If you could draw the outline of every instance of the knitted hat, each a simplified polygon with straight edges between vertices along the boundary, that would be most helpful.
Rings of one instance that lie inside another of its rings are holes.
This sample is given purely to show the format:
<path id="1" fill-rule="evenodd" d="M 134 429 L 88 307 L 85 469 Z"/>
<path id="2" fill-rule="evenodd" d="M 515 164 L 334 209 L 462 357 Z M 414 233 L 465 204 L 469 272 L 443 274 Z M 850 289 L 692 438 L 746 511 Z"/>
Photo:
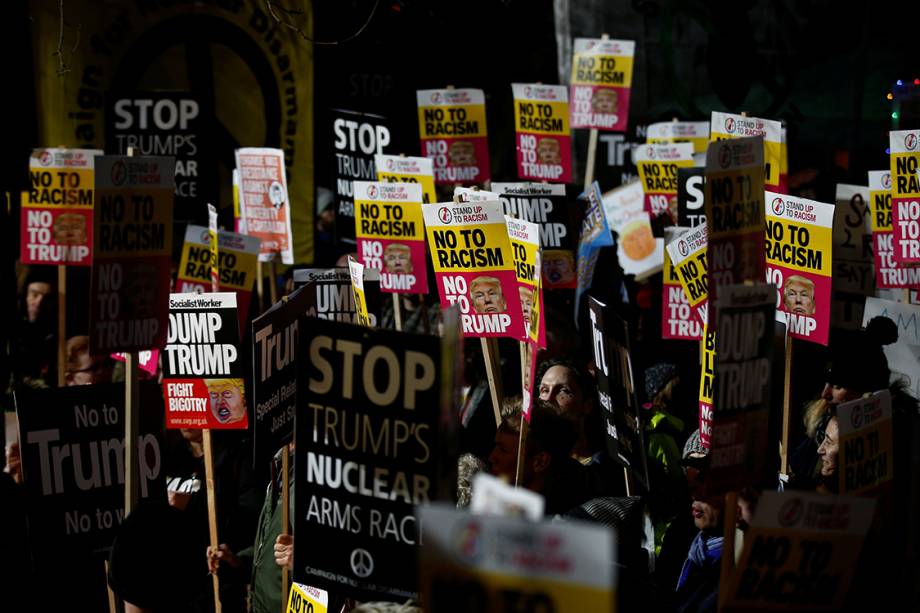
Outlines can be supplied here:
<path id="1" fill-rule="evenodd" d="M 683 460 L 691 459 L 691 454 L 697 454 L 708 455 L 708 449 L 703 446 L 700 435 L 700 431 L 698 428 L 689 436 L 684 446 L 682 457 Z"/>
<path id="2" fill-rule="evenodd" d="M 645 385 L 646 399 L 651 402 L 657 394 L 673 379 L 678 375 L 677 367 L 671 363 L 659 363 L 652 366 L 645 371 Z"/>
<path id="3" fill-rule="evenodd" d="M 889 317 L 877 316 L 872 319 L 863 331 L 839 334 L 830 345 L 831 364 L 826 377 L 828 383 L 863 393 L 876 391 L 889 386 L 890 372 L 882 346 L 896 342 L 898 337 L 898 327 Z"/>

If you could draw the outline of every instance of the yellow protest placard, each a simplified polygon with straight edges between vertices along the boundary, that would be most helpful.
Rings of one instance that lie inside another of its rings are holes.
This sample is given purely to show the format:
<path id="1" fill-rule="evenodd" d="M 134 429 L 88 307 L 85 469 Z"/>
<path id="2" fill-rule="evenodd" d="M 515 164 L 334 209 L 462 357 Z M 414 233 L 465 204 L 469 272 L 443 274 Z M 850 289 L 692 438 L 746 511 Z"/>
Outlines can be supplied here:
<path id="1" fill-rule="evenodd" d="M 759 136 L 763 137 L 763 144 L 764 184 L 770 188 L 781 191 L 780 173 L 783 168 L 788 163 L 783 161 L 783 130 L 781 122 L 735 114 L 712 111 L 710 141 L 714 141 Z"/>
<path id="2" fill-rule="evenodd" d="M 368 327 L 372 327 L 369 315 L 364 287 L 364 276 L 365 266 L 348 256 L 348 265 L 351 284 L 354 300 L 355 309 L 359 324 Z"/>
<path id="3" fill-rule="evenodd" d="M 373 158 L 378 181 L 387 182 L 418 183 L 422 189 L 422 203 L 436 202 L 437 198 L 435 188 L 433 166 L 433 159 L 426 157 L 417 157 L 378 154 Z"/>
<path id="4" fill-rule="evenodd" d="M 705 223 L 692 229 L 667 245 L 667 250 L 682 287 L 686 295 L 689 306 L 696 314 L 700 322 L 705 326 L 708 320 L 708 291 L 707 234 L 708 230 Z"/>
<path id="5" fill-rule="evenodd" d="M 920 177 L 918 177 L 918 166 L 920 166 L 920 130 L 904 130 L 889 132 L 892 201 L 893 249 L 895 263 L 901 264 L 911 264 L 920 262 Z"/>
<path id="6" fill-rule="evenodd" d="M 879 486 L 892 481 L 894 460 L 893 453 L 891 396 L 889 390 L 882 390 L 867 398 L 859 399 L 838 405 L 837 412 L 839 434 L 838 469 L 840 481 L 840 492 L 855 495 L 877 492 Z"/>
<path id="7" fill-rule="evenodd" d="M 286 613 L 327 613 L 328 601 L 328 592 L 303 584 L 292 582 L 287 605 Z"/>

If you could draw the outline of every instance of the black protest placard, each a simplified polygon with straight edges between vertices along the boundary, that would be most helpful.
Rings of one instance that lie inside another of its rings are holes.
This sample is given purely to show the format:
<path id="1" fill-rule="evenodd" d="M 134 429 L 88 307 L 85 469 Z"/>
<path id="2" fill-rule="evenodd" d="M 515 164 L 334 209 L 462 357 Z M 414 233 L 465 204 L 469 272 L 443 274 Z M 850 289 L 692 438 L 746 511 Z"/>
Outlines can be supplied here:
<path id="1" fill-rule="evenodd" d="M 391 134 L 388 125 L 388 120 L 382 116 L 338 109 L 330 109 L 332 134 L 329 141 L 333 144 L 334 194 L 336 241 L 350 245 L 356 244 L 355 231 L 354 198 L 353 184 L 354 180 L 365 181 L 377 181 L 374 159 L 375 155 L 384 153 L 391 140 Z"/>
<path id="2" fill-rule="evenodd" d="M 278 449 L 292 439 L 296 406 L 297 376 L 296 360 L 298 329 L 298 318 L 306 312 L 311 300 L 310 287 L 300 287 L 252 323 L 253 355 L 253 398 L 254 414 L 253 431 L 254 439 L 253 448 L 254 467 L 264 466 Z"/>
<path id="3" fill-rule="evenodd" d="M 718 325 L 715 332 L 716 342 L 714 384 L 712 403 L 712 431 L 707 475 L 704 484 L 706 492 L 720 494 L 760 482 L 764 475 L 769 442 L 769 413 L 773 367 L 774 331 L 776 290 L 771 284 L 724 286 L 718 313 Z"/>
<path id="4" fill-rule="evenodd" d="M 437 499 L 439 422 L 441 413 L 441 344 L 437 337 L 379 330 L 304 317 L 299 322 L 301 367 L 298 382 L 298 413 L 295 425 L 295 534 L 306 536 L 295 541 L 294 580 L 362 600 L 386 598 L 416 598 L 416 559 L 420 530 L 414 515 L 414 505 Z"/>
<path id="5" fill-rule="evenodd" d="M 125 391 L 123 384 L 97 384 L 36 390 L 24 389 L 16 391 L 15 396 L 32 551 L 38 568 L 61 570 L 62 553 L 86 555 L 107 550 L 124 516 Z M 152 384 L 142 386 L 140 392 L 139 431 L 136 443 L 139 461 L 138 490 L 141 498 L 165 500 L 165 482 L 162 475 L 163 457 L 161 444 L 162 416 L 158 387 Z"/>
<path id="6" fill-rule="evenodd" d="M 310 286 L 305 314 L 309 316 L 341 322 L 359 323 L 354 303 L 354 295 L 351 284 L 351 279 L 347 268 L 335 268 L 331 269 L 295 269 L 293 278 L 295 288 Z M 379 278 L 379 272 L 370 269 L 365 271 L 364 285 L 365 295 L 371 327 L 379 326 L 382 301 Z"/>
<path id="7" fill-rule="evenodd" d="M 538 224 L 540 231 L 540 246 L 543 256 L 543 286 L 550 288 L 568 288 L 575 287 L 575 251 L 578 245 L 578 230 L 580 226 L 580 213 L 578 207 L 569 205 L 566 199 L 565 185 L 557 184 L 525 183 L 493 183 L 492 190 L 499 195 L 505 215 Z"/>
<path id="8" fill-rule="evenodd" d="M 678 189 L 677 193 L 678 213 L 678 226 L 695 227 L 705 222 L 704 193 L 704 168 L 700 167 L 677 168 L 677 177 Z"/>
<path id="9" fill-rule="evenodd" d="M 183 222 L 205 222 L 204 209 L 200 206 L 202 202 L 215 202 L 219 200 L 215 158 L 209 150 L 210 139 L 204 134 L 210 120 L 201 113 L 204 106 L 192 91 L 135 91 L 123 95 L 115 94 L 109 96 L 106 111 L 106 151 L 126 156 L 129 148 L 134 148 L 136 155 L 165 155 L 176 157 L 175 186 L 176 219 Z"/>
<path id="10" fill-rule="evenodd" d="M 244 379 L 245 367 L 241 358 L 236 293 L 186 293 L 170 295 L 169 304 L 170 311 L 167 343 L 163 355 L 163 383 L 167 428 L 203 429 L 245 429 L 249 426 Z"/>
<path id="11" fill-rule="evenodd" d="M 645 488 L 649 488 L 643 433 L 631 364 L 627 323 L 591 295 L 588 303 L 598 387 L 598 396 L 604 419 L 608 453 L 622 465 L 629 468 L 635 479 Z"/>

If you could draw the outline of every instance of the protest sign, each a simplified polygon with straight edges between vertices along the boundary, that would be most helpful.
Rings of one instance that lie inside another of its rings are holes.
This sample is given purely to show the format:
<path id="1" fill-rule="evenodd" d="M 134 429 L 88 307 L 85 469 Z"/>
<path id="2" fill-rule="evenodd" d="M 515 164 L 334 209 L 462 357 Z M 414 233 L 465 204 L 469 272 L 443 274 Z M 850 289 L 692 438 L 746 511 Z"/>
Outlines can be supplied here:
<path id="1" fill-rule="evenodd" d="M 299 322 L 300 344 L 298 354 L 305 357 L 297 387 L 300 410 L 295 425 L 296 456 L 294 533 L 310 536 L 295 541 L 294 580 L 366 600 L 416 597 L 416 556 L 420 530 L 413 513 L 414 505 L 437 499 L 439 422 L 441 413 L 441 342 L 438 337 L 364 328 L 347 324 L 303 318 Z"/>
<path id="2" fill-rule="evenodd" d="M 892 193 L 891 208 L 892 215 L 894 260 L 899 264 L 920 263 L 920 181 L 917 171 L 920 160 L 920 147 L 918 141 L 920 130 L 889 131 L 891 186 Z"/>
<path id="3" fill-rule="evenodd" d="M 667 245 L 667 251 L 681 286 L 687 299 L 687 303 L 701 324 L 705 326 L 708 321 L 708 298 L 709 284 L 707 246 L 707 236 L 708 228 L 707 224 L 701 224 L 675 239 Z"/>
<path id="4" fill-rule="evenodd" d="M 259 259 L 264 262 L 271 261 L 280 256 L 282 264 L 293 264 L 293 244 L 291 232 L 291 212 L 285 167 L 284 151 L 280 149 L 260 148 L 242 148 L 235 151 L 236 165 L 239 175 L 240 231 L 261 241 Z"/>
<path id="5" fill-rule="evenodd" d="M 217 232 L 218 244 L 218 257 L 219 291 L 236 292 L 240 321 L 246 321 L 258 267 L 258 258 L 260 243 L 258 238 L 221 230 Z M 201 226 L 189 225 L 186 229 L 185 237 L 176 282 L 177 293 L 211 292 L 209 229 Z"/>
<path id="6" fill-rule="evenodd" d="M 669 215 L 673 223 L 677 218 L 678 168 L 689 168 L 693 167 L 693 145 L 689 143 L 680 143 L 676 144 L 652 144 L 642 145 L 633 150 L 633 158 L 636 165 L 645 196 L 645 209 L 654 217 L 665 214 Z"/>
<path id="7" fill-rule="evenodd" d="M 85 554 L 107 551 L 124 517 L 125 450 L 125 393 L 123 384 L 97 384 L 44 389 L 19 388 L 15 393 L 24 480 L 23 484 L 28 514 L 32 554 L 41 571 L 59 568 L 71 552 Z M 160 437 L 162 426 L 158 388 L 151 384 L 142 386 L 137 441 L 139 471 L 133 478 L 138 481 L 140 497 L 165 501 L 163 470 L 164 460 Z"/>
<path id="8" fill-rule="evenodd" d="M 510 217 L 506 215 L 505 219 L 511 248 L 521 305 L 524 328 L 521 338 L 526 340 L 531 326 L 531 314 L 535 300 L 541 297 L 536 293 L 537 275 L 537 255 L 540 250 L 539 233 L 539 227 L 535 224 Z M 545 337 L 545 329 L 539 332 L 540 339 Z"/>
<path id="9" fill-rule="evenodd" d="M 920 306 L 870 297 L 866 299 L 861 325 L 865 327 L 876 316 L 887 317 L 895 323 L 898 329 L 898 338 L 897 342 L 883 346 L 884 351 L 893 380 L 902 379 L 915 396 L 920 398 Z"/>
<path id="10" fill-rule="evenodd" d="M 455 186 L 454 191 L 454 200 L 461 202 L 482 202 L 499 200 L 499 196 L 496 192 L 481 190 L 478 188 L 472 188 L 460 186 Z"/>
<path id="11" fill-rule="evenodd" d="M 137 352 L 137 361 L 138 367 L 152 377 L 156 375 L 158 368 L 159 350 L 153 349 L 151 350 L 145 350 Z M 123 352 L 111 353 L 111 357 L 116 360 L 122 362 L 126 362 L 126 354 Z"/>
<path id="12" fill-rule="evenodd" d="M 108 92 L 106 110 L 105 148 L 110 154 L 127 155 L 129 148 L 133 148 L 136 155 L 162 155 L 176 157 L 175 184 L 175 219 L 185 222 L 201 222 L 200 202 L 219 201 L 215 153 L 211 150 L 214 140 L 205 134 L 214 118 L 203 116 L 201 101 L 193 91 L 133 91 L 129 93 Z"/>
<path id="13" fill-rule="evenodd" d="M 714 142 L 724 140 L 760 136 L 763 140 L 762 148 L 759 155 L 760 163 L 764 168 L 763 184 L 769 188 L 776 190 L 780 189 L 780 172 L 782 165 L 782 126 L 780 122 L 741 115 L 712 111 L 710 141 Z"/>
<path id="14" fill-rule="evenodd" d="M 765 272 L 764 237 L 765 227 L 763 150 L 762 137 L 758 136 L 711 143 L 708 149 L 705 173 L 705 196 L 706 218 L 709 229 L 708 238 L 709 306 L 710 322 L 719 298 L 718 291 L 720 286 L 763 281 Z"/>
<path id="15" fill-rule="evenodd" d="M 665 250 L 663 255 L 662 314 L 662 338 L 672 340 L 697 340 L 702 338 L 702 324 L 692 311 L 686 293 L 683 289 L 677 270 L 672 264 L 670 254 Z M 688 228 L 671 227 L 665 229 L 666 241 L 672 242 L 688 232 Z"/>
<path id="16" fill-rule="evenodd" d="M 876 287 L 873 282 L 873 249 L 870 231 L 870 197 L 868 187 L 859 185 L 836 184 L 833 236 L 833 266 L 832 289 L 833 294 L 832 319 L 833 326 L 855 329 L 860 327 L 862 308 L 865 297 L 874 295 Z"/>
<path id="17" fill-rule="evenodd" d="M 625 224 L 645 212 L 644 205 L 644 194 L 641 182 L 637 180 L 602 194 L 602 200 L 606 222 L 609 228 L 615 228 Z"/>
<path id="18" fill-rule="evenodd" d="M 584 214 L 579 235 L 576 263 L 577 277 L 574 311 L 576 326 L 579 321 L 581 298 L 591 287 L 599 253 L 602 247 L 613 246 L 613 239 L 607 223 L 603 205 L 603 200 L 598 184 L 595 182 L 579 196 L 578 200 L 584 202 Z"/>
<path id="19" fill-rule="evenodd" d="M 816 201 L 784 195 L 768 191 L 764 193 L 766 220 L 766 280 L 777 287 L 776 307 L 786 315 L 788 334 L 792 337 L 827 345 L 831 311 L 832 240 L 832 226 L 834 218 L 834 206 Z"/>
<path id="20" fill-rule="evenodd" d="M 647 490 L 649 486 L 646 464 L 644 440 L 630 357 L 627 323 L 591 295 L 588 303 L 597 380 L 599 402 L 604 416 L 608 454 L 622 465 L 629 468 L 632 475 Z"/>
<path id="21" fill-rule="evenodd" d="M 709 142 L 710 126 L 708 121 L 695 122 L 681 121 L 672 121 L 649 124 L 646 130 L 647 142 L 651 144 L 660 143 L 691 143 L 693 147 L 693 153 L 705 153 Z"/>
<path id="22" fill-rule="evenodd" d="M 382 154 L 391 141 L 391 134 L 387 119 L 383 116 L 338 109 L 330 109 L 332 133 L 330 138 L 335 159 L 334 170 L 335 231 L 337 241 L 351 245 L 355 244 L 355 205 L 353 187 L 353 181 L 377 181 L 375 155 Z"/>
<path id="23" fill-rule="evenodd" d="M 539 349 L 546 348 L 545 312 L 543 300 L 542 277 L 537 274 L 533 291 L 534 298 L 529 316 L 529 327 L 527 331 L 526 339 L 521 346 L 522 372 L 522 414 L 525 420 L 529 425 L 536 383 L 537 357 Z M 542 251 L 538 250 L 535 255 L 535 269 L 540 271 Z"/>
<path id="24" fill-rule="evenodd" d="M 480 89 L 417 90 L 417 102 L 422 156 L 434 159 L 435 184 L 480 183 L 491 180 L 484 94 Z"/>
<path id="25" fill-rule="evenodd" d="M 575 38 L 573 47 L 570 102 L 572 117 L 571 128 L 591 128 L 600 130 L 622 132 L 626 131 L 629 111 L 635 49 L 635 42 L 624 40 Z"/>
<path id="26" fill-rule="evenodd" d="M 370 321 L 364 288 L 364 283 L 365 269 L 364 265 L 358 262 L 349 256 L 348 263 L 350 281 L 357 318 L 357 322 L 361 325 L 366 327 L 370 327 Z"/>
<path id="27" fill-rule="evenodd" d="M 512 84 L 514 107 L 518 177 L 522 179 L 543 180 L 566 184 L 572 180 L 572 148 L 569 121 L 568 93 L 565 86 L 559 85 L 525 84 Z"/>
<path id="28" fill-rule="evenodd" d="M 903 288 L 920 286 L 920 267 L 903 267 L 894 262 L 893 239 L 891 181 L 891 174 L 889 170 L 868 172 L 872 241 L 872 252 L 874 256 L 875 279 L 877 288 Z"/>
<path id="29" fill-rule="evenodd" d="M 363 266 L 380 271 L 380 287 L 383 292 L 424 294 L 428 292 L 427 282 L 424 226 L 421 208 L 422 190 L 420 185 L 412 184 L 354 181 L 356 231 L 358 254 Z"/>
<path id="30" fill-rule="evenodd" d="M 167 428 L 204 429 L 246 429 L 248 425 L 248 413 L 243 375 L 245 367 L 240 358 L 239 324 L 237 316 L 236 295 L 232 293 L 218 293 L 194 294 L 170 294 L 169 333 L 163 359 L 163 383 Z"/>
<path id="31" fill-rule="evenodd" d="M 293 275 L 295 288 L 310 286 L 305 315 L 322 319 L 354 323 L 358 322 L 350 276 L 347 268 L 335 268 L 331 269 L 303 269 L 295 270 Z M 371 278 L 377 271 L 365 271 L 364 287 L 370 325 L 375 328 L 379 325 L 381 309 L 381 294 L 378 279 Z"/>
<path id="32" fill-rule="evenodd" d="M 530 183 L 496 183 L 491 184 L 502 203 L 505 215 L 538 224 L 543 266 L 543 283 L 546 288 L 574 288 L 576 283 L 574 256 L 576 245 L 576 237 L 572 229 L 578 224 L 573 222 L 574 207 L 567 205 L 565 185 Z"/>
<path id="33" fill-rule="evenodd" d="M 744 547 L 726 598 L 725 611 L 776 610 L 812 611 L 817 610 L 841 610 L 852 583 L 861 547 L 872 520 L 875 504 L 874 499 L 795 492 L 785 493 L 764 491 L 744 538 Z"/>
<path id="34" fill-rule="evenodd" d="M 433 162 L 432 158 L 389 155 L 379 154 L 374 157 L 377 180 L 382 182 L 415 183 L 420 185 L 422 189 L 422 203 L 429 203 L 437 201 L 434 181 Z"/>
<path id="35" fill-rule="evenodd" d="M 859 399 L 837 405 L 838 433 L 838 471 L 840 483 L 839 493 L 857 495 L 878 492 L 878 488 L 892 480 L 894 464 L 891 395 L 887 389 L 874 393 L 871 397 Z"/>
<path id="36" fill-rule="evenodd" d="M 535 521 L 541 520 L 544 514 L 545 500 L 542 495 L 523 488 L 510 485 L 504 480 L 493 476 L 485 472 L 479 472 L 473 477 L 472 486 L 472 495 L 469 508 L 470 512 L 477 515 L 488 515 L 504 517 L 520 517 Z"/>
<path id="37" fill-rule="evenodd" d="M 539 523 L 523 519 L 477 516 L 443 505 L 431 505 L 418 510 L 425 535 L 420 555 L 421 593 L 425 611 L 548 611 L 570 613 L 586 611 L 613 611 L 616 607 L 617 566 L 613 531 L 605 526 L 576 522 Z"/>
<path id="38" fill-rule="evenodd" d="M 771 284 L 725 286 L 718 314 L 718 326 L 713 328 L 715 333 L 715 367 L 712 403 L 712 433 L 708 457 L 709 467 L 703 486 L 708 494 L 722 494 L 763 480 L 769 444 L 768 428 L 774 339 L 775 289 Z"/>
<path id="39" fill-rule="evenodd" d="M 329 604 L 328 592 L 303 584 L 292 582 L 287 605 L 286 613 L 327 613 L 327 608 Z"/>
<path id="40" fill-rule="evenodd" d="M 701 342 L 701 359 L 699 393 L 699 424 L 701 444 L 707 449 L 711 449 L 712 427 L 712 409 L 714 390 L 715 361 L 716 343 L 715 331 L 703 326 L 703 338 Z"/>
<path id="41" fill-rule="evenodd" d="M 253 439 L 254 466 L 264 466 L 279 448 L 291 440 L 293 436 L 297 386 L 296 352 L 299 329 L 298 318 L 306 313 L 315 294 L 311 294 L 312 287 L 300 287 L 290 294 L 286 300 L 278 302 L 252 323 L 253 386 L 252 401 L 254 406 Z"/>
<path id="42" fill-rule="evenodd" d="M 119 351 L 130 352 L 162 347 L 166 339 L 172 244 L 174 182 L 174 159 L 164 157 L 138 157 L 100 156 L 95 158 L 94 221 L 94 243 L 90 314 L 91 354 L 107 354 Z"/>
<path id="43" fill-rule="evenodd" d="M 664 239 L 654 237 L 649 213 L 643 212 L 629 222 L 613 229 L 618 236 L 617 245 L 617 254 L 620 265 L 625 275 L 633 275 L 638 279 L 645 278 L 662 270 L 664 258 Z"/>
<path id="44" fill-rule="evenodd" d="M 467 337 L 492 337 L 507 336 L 518 339 L 524 339 L 524 327 L 520 295 L 514 269 L 514 260 L 500 201 L 494 200 L 481 202 L 428 204 L 422 206 L 431 256 L 442 304 L 446 306 L 455 304 L 459 306 L 463 332 Z"/>
<path id="45" fill-rule="evenodd" d="M 704 194 L 704 168 L 698 167 L 691 168 L 678 168 L 677 175 L 677 210 L 678 226 L 693 227 L 705 223 Z"/>
<path id="46" fill-rule="evenodd" d="M 92 264 L 94 183 L 94 156 L 103 155 L 103 151 L 86 149 L 35 149 L 29 159 L 30 189 L 22 194 L 20 222 L 20 261 L 25 264 L 73 265 L 88 266 Z"/>

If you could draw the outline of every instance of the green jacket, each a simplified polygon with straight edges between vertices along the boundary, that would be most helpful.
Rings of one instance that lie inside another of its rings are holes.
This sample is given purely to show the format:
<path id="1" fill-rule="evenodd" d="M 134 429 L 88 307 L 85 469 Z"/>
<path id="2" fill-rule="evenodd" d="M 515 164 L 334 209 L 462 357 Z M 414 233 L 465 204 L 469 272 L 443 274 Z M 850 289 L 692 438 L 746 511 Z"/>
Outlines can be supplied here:
<path id="1" fill-rule="evenodd" d="M 281 521 L 282 515 L 280 503 L 281 495 L 280 476 L 275 477 L 281 470 L 272 470 L 273 477 L 267 487 L 264 502 L 260 514 L 254 545 L 241 551 L 237 555 L 245 565 L 251 566 L 251 613 L 276 613 L 281 610 L 282 601 L 287 595 L 281 595 L 281 567 L 276 564 L 274 557 L 274 546 L 276 538 L 281 534 Z M 294 482 L 293 473 L 294 459 L 292 454 L 290 465 L 289 521 L 293 524 L 294 516 Z M 276 466 L 280 466 L 280 454 L 275 458 Z"/>

